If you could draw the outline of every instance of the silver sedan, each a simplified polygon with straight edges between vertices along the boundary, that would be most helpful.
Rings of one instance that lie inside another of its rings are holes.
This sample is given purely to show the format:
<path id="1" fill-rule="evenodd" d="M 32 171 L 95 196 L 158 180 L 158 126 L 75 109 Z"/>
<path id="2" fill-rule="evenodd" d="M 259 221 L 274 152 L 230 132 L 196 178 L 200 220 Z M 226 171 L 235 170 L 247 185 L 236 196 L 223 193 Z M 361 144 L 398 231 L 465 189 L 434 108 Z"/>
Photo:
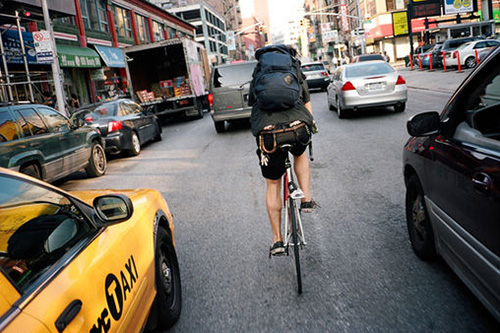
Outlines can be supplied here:
<path id="1" fill-rule="evenodd" d="M 339 118 L 344 118 L 360 109 L 364 109 L 376 107 L 393 106 L 396 112 L 404 112 L 407 99 L 407 88 L 406 83 L 402 76 L 389 64 L 383 61 L 370 61 L 368 62 L 352 63 L 340 67 L 334 72 L 332 81 L 327 88 L 327 100 L 330 110 L 337 110 Z"/>

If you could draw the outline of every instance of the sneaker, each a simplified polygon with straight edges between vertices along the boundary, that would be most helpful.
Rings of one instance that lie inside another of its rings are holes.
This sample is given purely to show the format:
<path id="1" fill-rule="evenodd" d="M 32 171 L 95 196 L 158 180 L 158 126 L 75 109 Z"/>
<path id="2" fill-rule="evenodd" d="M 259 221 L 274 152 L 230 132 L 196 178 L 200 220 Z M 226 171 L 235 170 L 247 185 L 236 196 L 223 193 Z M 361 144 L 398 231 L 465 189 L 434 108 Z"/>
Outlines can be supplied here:
<path id="1" fill-rule="evenodd" d="M 301 202 L 300 211 L 306 213 L 310 213 L 317 208 L 320 208 L 320 206 L 313 200 L 305 202 Z"/>
<path id="2" fill-rule="evenodd" d="M 282 241 L 276 241 L 278 242 L 274 243 L 270 249 L 269 253 L 269 257 L 274 256 L 278 256 L 283 255 L 285 254 L 285 250 L 284 245 Z"/>

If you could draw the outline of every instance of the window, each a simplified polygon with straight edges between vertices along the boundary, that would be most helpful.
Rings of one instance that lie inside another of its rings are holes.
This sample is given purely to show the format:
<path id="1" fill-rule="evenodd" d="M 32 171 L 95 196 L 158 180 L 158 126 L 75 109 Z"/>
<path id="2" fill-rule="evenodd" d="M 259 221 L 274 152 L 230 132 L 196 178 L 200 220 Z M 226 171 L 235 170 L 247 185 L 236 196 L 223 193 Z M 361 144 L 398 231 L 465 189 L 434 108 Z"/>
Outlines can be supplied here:
<path id="1" fill-rule="evenodd" d="M 15 122 L 11 117 L 9 112 L 7 111 L 3 111 L 1 112 L 0 113 L 0 143 L 19 139 L 19 138 Z"/>
<path id="2" fill-rule="evenodd" d="M 240 64 L 221 67 L 215 68 L 213 78 L 213 85 L 215 88 L 224 87 L 235 86 L 239 86 L 251 80 L 255 65 L 254 63 L 248 63 L 246 64 Z"/>
<path id="3" fill-rule="evenodd" d="M 116 25 L 116 30 L 118 35 L 122 37 L 125 37 L 132 38 L 132 31 L 130 11 L 126 9 L 114 5 L 114 13 Z"/>
<path id="4" fill-rule="evenodd" d="M 153 21 L 153 28 L 154 40 L 156 41 L 163 40 L 165 39 L 164 30 L 164 25 L 155 21 Z"/>
<path id="5" fill-rule="evenodd" d="M 108 22 L 107 17 L 106 7 L 103 1 L 99 0 L 80 0 L 80 4 L 84 26 L 89 29 L 96 30 L 104 32 L 109 32 Z"/>
<path id="6" fill-rule="evenodd" d="M 136 14 L 136 20 L 138 35 L 139 40 L 142 42 L 149 42 L 150 40 L 150 36 L 148 27 L 147 23 L 147 19 L 143 16 Z"/>
<path id="7" fill-rule="evenodd" d="M 0 268 L 16 287 L 21 292 L 27 289 L 42 275 L 47 271 L 80 240 L 91 231 L 91 227 L 85 219 L 78 207 L 67 197 L 59 193 L 38 185 L 7 176 L 1 176 L 0 199 L 1 212 L 0 227 Z"/>
<path id="8" fill-rule="evenodd" d="M 34 110 L 29 108 L 19 110 L 19 112 L 22 116 L 26 124 L 23 127 L 23 131 L 25 135 L 29 133 L 33 135 L 39 135 L 49 133 L 48 129 L 38 114 Z"/>
<path id="9" fill-rule="evenodd" d="M 167 29 L 168 37 L 169 39 L 174 38 L 176 38 L 177 37 L 176 32 L 177 31 L 173 28 L 169 27 Z"/>
<path id="10" fill-rule="evenodd" d="M 38 110 L 43 116 L 48 126 L 52 132 L 56 133 L 61 132 L 65 132 L 69 131 L 71 127 L 69 121 L 63 116 L 57 112 L 53 110 L 46 108 L 39 108 Z"/>
<path id="11" fill-rule="evenodd" d="M 182 13 L 183 20 L 190 21 L 200 20 L 201 18 L 200 10 L 196 9 L 194 10 L 189 10 Z"/>
<path id="12" fill-rule="evenodd" d="M 120 108 L 119 115 L 123 115 L 121 116 L 136 114 L 140 113 L 142 111 L 142 107 L 136 103 L 124 101 L 125 102 L 120 103 Z"/>

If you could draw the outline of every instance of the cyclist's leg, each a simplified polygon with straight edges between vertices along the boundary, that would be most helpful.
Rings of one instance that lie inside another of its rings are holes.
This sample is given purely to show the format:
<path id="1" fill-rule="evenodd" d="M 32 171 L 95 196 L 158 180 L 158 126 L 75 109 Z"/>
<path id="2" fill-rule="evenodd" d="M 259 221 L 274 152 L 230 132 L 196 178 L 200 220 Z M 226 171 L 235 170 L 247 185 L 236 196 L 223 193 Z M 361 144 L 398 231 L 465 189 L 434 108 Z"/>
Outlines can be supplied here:
<path id="1" fill-rule="evenodd" d="M 266 199 L 267 209 L 271 225 L 273 237 L 273 244 L 279 241 L 282 241 L 281 228 L 281 212 L 282 208 L 281 193 L 281 179 L 276 180 L 268 179 L 266 177 L 267 187 L 267 192 Z"/>
<path id="2" fill-rule="evenodd" d="M 299 186 L 302 190 L 305 196 L 301 201 L 304 202 L 308 202 L 312 200 L 310 192 L 310 166 L 308 157 L 305 151 L 300 156 L 294 156 L 294 170 L 298 180 Z"/>

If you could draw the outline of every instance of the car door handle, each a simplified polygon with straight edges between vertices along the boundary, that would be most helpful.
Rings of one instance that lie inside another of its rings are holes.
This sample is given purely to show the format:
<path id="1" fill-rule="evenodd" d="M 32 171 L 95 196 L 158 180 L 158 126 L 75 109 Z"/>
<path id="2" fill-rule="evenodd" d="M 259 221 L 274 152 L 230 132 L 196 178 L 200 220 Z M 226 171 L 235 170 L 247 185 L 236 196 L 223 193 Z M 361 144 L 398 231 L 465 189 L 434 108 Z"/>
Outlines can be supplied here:
<path id="1" fill-rule="evenodd" d="M 82 307 L 82 303 L 83 304 L 81 300 L 75 300 L 70 303 L 58 318 L 55 323 L 55 325 L 59 332 L 62 332 L 76 316 L 80 311 Z"/>
<path id="2" fill-rule="evenodd" d="M 492 182 L 491 178 L 488 174 L 481 172 L 479 172 L 474 174 L 472 178 L 473 188 L 477 191 L 484 194 L 489 194 L 492 186 Z"/>

